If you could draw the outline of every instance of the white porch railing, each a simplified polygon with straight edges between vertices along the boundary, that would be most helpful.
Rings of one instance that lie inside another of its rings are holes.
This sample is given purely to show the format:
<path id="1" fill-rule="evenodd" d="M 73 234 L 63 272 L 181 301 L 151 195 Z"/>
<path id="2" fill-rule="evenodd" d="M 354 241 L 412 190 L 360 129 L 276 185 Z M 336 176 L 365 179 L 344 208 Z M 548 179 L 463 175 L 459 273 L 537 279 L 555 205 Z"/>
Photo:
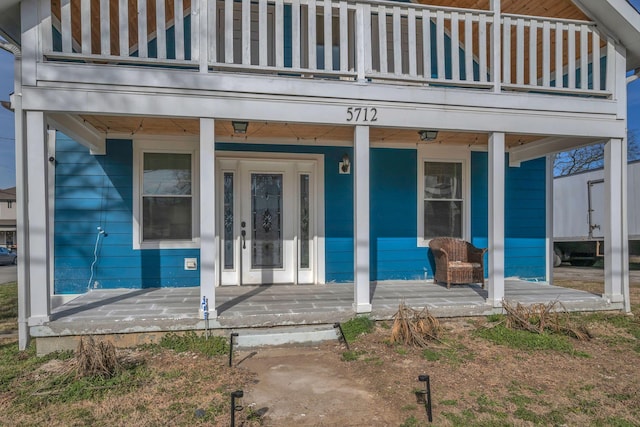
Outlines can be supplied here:
<path id="1" fill-rule="evenodd" d="M 609 97 L 614 87 L 614 45 L 589 22 L 502 14 L 496 19 L 492 11 L 436 7 L 386 1 L 362 0 L 100 0 L 40 0 L 42 53 L 49 60 L 74 60 L 116 64 L 136 63 L 149 65 L 198 68 L 202 73 L 220 69 L 292 75 L 319 76 L 359 80 L 392 80 L 398 82 L 549 92 L 562 92 Z M 493 63 L 501 64 L 500 81 L 496 83 Z"/>

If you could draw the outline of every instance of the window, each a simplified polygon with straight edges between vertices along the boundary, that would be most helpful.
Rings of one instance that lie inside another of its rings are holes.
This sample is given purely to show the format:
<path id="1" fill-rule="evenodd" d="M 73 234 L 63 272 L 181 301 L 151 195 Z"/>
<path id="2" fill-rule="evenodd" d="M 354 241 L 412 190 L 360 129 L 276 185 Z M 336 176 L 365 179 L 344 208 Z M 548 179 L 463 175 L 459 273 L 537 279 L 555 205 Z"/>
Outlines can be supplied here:
<path id="1" fill-rule="evenodd" d="M 426 247 L 432 238 L 446 236 L 469 240 L 469 231 L 471 226 L 470 209 L 470 167 L 471 153 L 467 147 L 451 147 L 443 148 L 439 146 L 425 145 L 418 147 L 417 188 L 418 215 L 417 222 L 417 245 Z"/>
<path id="2" fill-rule="evenodd" d="M 199 208 L 197 196 L 197 172 L 196 168 L 198 164 L 196 144 L 188 141 L 135 141 L 134 162 L 136 169 L 134 184 L 134 249 L 169 248 L 188 248 L 197 247 L 199 228 Z"/>
<path id="3" fill-rule="evenodd" d="M 442 236 L 462 238 L 464 200 L 463 202 L 462 162 L 437 162 L 425 161 L 424 166 L 424 217 L 424 240 Z"/>
<path id="4" fill-rule="evenodd" d="M 143 218 L 142 241 L 163 240 L 187 240 L 192 238 L 192 156 L 188 154 L 158 153 L 143 153 L 143 183 L 142 206 Z"/>

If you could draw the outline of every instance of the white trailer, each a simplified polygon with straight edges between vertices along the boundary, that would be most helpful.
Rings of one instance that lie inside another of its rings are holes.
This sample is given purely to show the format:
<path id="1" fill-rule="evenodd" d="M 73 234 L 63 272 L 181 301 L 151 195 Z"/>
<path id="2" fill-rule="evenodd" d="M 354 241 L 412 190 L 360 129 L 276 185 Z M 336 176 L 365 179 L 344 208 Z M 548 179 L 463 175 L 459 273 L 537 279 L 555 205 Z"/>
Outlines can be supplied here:
<path id="1" fill-rule="evenodd" d="M 604 169 L 597 169 L 554 179 L 553 195 L 554 231 L 554 265 L 558 266 L 562 261 L 569 261 L 572 265 L 583 266 L 593 265 L 603 254 L 604 246 L 604 231 L 603 227 L 605 206 L 604 201 Z M 640 254 L 640 160 L 628 164 L 628 213 L 629 253 L 635 255 Z"/>

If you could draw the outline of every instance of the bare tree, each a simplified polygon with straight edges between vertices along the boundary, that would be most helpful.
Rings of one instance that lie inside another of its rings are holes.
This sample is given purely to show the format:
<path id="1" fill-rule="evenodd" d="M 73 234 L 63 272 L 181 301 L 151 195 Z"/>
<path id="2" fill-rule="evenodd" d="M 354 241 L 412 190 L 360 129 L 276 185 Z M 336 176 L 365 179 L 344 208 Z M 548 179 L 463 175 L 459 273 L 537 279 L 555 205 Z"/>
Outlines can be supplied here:
<path id="1" fill-rule="evenodd" d="M 560 153 L 556 156 L 554 164 L 554 176 L 564 176 L 573 174 L 579 172 L 603 167 L 604 163 L 604 143 L 600 143 Z M 640 159 L 640 138 L 637 133 L 629 130 L 628 137 L 628 161 L 631 161 Z"/>

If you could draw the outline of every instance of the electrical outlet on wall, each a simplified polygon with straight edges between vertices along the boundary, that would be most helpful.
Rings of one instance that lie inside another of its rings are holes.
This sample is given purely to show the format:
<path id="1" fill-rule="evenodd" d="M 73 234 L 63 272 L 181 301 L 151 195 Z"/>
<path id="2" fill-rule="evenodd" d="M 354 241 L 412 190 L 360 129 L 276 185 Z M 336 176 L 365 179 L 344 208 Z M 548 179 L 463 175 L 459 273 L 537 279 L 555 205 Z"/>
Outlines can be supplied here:
<path id="1" fill-rule="evenodd" d="M 184 270 L 196 270 L 198 269 L 197 262 L 197 258 L 184 258 Z"/>

